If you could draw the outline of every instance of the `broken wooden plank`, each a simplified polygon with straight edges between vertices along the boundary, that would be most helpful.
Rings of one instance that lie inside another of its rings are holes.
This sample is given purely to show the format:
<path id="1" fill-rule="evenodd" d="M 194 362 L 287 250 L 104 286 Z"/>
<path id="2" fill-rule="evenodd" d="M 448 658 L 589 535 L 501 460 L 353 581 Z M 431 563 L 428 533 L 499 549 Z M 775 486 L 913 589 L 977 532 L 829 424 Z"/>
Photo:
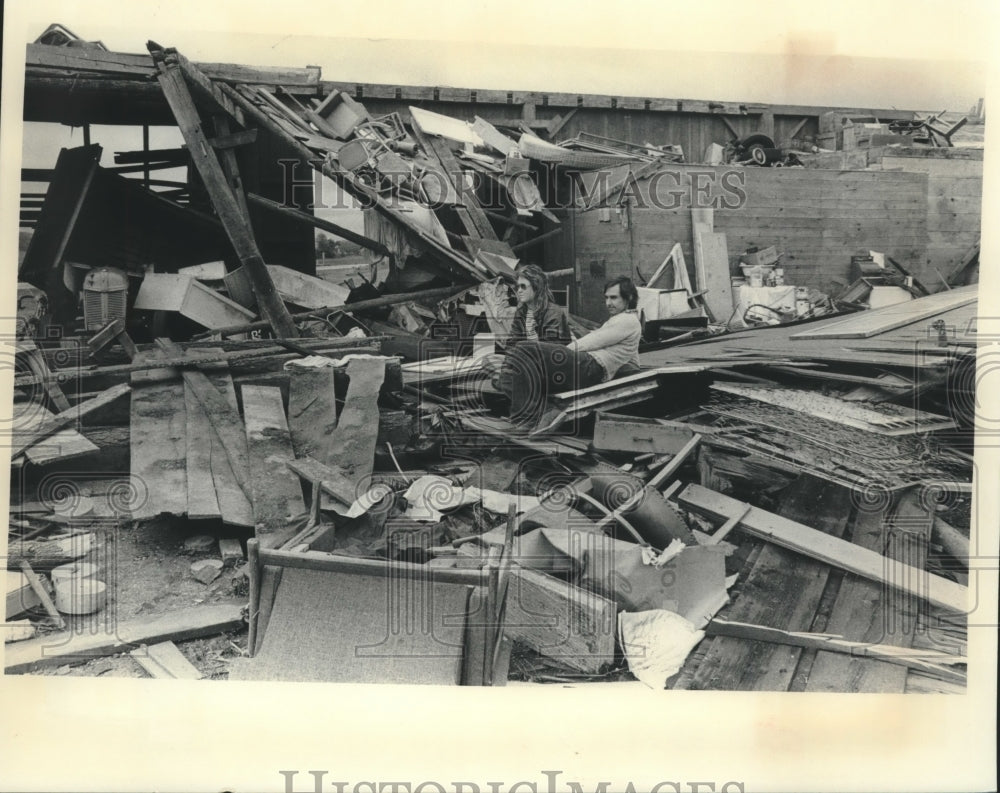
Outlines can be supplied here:
<path id="1" fill-rule="evenodd" d="M 28 448 L 61 429 L 77 421 L 81 418 L 97 409 L 108 405 L 131 390 L 129 385 L 123 383 L 111 387 L 102 392 L 97 396 L 80 403 L 49 419 L 40 425 L 26 432 L 15 431 L 12 439 L 11 456 L 15 457 L 23 452 Z"/>
<path id="2" fill-rule="evenodd" d="M 616 620 L 616 607 L 613 601 L 545 574 L 515 566 L 510 571 L 510 577 L 506 592 L 504 635 L 527 646 L 563 666 L 591 674 L 596 673 L 614 660 Z"/>
<path id="3" fill-rule="evenodd" d="M 866 642 L 850 641 L 840 636 L 779 629 L 765 626 L 716 618 L 706 628 L 706 635 L 730 637 L 753 641 L 767 642 L 840 654 L 861 658 L 868 658 L 925 672 L 930 675 L 956 683 L 966 683 L 967 677 L 962 671 L 951 669 L 952 666 L 968 664 L 968 658 L 931 650 L 919 650 L 888 644 L 874 644 Z"/>
<path id="4" fill-rule="evenodd" d="M 233 470 L 224 446 L 190 384 L 184 383 L 187 429 L 188 513 L 190 518 L 206 518 L 219 517 L 230 525 L 253 526 L 252 506 Z M 203 368 L 210 384 L 218 390 L 235 415 L 237 411 L 236 395 L 231 377 L 223 364 L 204 364 Z M 208 353 L 218 352 L 209 348 Z"/>
<path id="5" fill-rule="evenodd" d="M 27 562 L 35 569 L 49 569 L 75 560 L 87 554 L 93 546 L 93 534 L 81 534 L 54 540 L 22 540 L 12 537 L 9 541 L 5 558 L 8 570 L 19 570 L 22 562 Z"/>
<path id="6" fill-rule="evenodd" d="M 130 406 L 130 459 L 131 475 L 136 491 L 146 496 L 134 500 L 132 518 L 137 521 L 163 513 L 183 515 L 187 512 L 186 452 L 186 414 L 184 398 L 184 386 L 174 370 L 168 368 L 134 372 L 131 376 L 132 391 Z M 161 349 L 138 352 L 137 361 L 154 362 L 167 356 Z"/>
<path id="7" fill-rule="evenodd" d="M 42 378 L 43 385 L 52 404 L 60 414 L 70 409 L 70 405 L 57 380 L 50 370 L 44 358 L 32 340 L 28 339 L 18 341 L 17 350 L 19 355 L 24 355 L 26 364 Z"/>
<path id="8" fill-rule="evenodd" d="M 593 445 L 595 449 L 658 454 L 677 454 L 693 436 L 692 431 L 681 426 L 671 426 L 654 419 L 615 415 L 602 412 L 597 412 L 593 437 Z"/>
<path id="9" fill-rule="evenodd" d="M 319 461 L 309 457 L 286 460 L 287 467 L 296 474 L 312 484 L 317 484 L 323 492 L 333 497 L 346 506 L 350 506 L 361 493 L 355 480 L 347 477 L 343 469 L 336 466 L 329 466 Z"/>
<path id="10" fill-rule="evenodd" d="M 289 372 L 289 393 L 288 422 L 292 444 L 296 457 L 311 457 L 327 465 L 334 465 L 340 450 L 333 436 L 337 423 L 337 406 L 335 394 L 335 376 L 332 367 L 310 369 L 296 368 Z"/>
<path id="11" fill-rule="evenodd" d="M 295 460 L 280 389 L 272 387 L 246 386 L 242 388 L 242 394 L 246 431 L 254 519 L 257 536 L 274 532 L 287 527 L 290 520 L 306 511 L 299 480 L 285 467 L 288 461 Z"/>
<path id="12" fill-rule="evenodd" d="M 13 466 L 21 465 L 26 460 L 36 465 L 44 465 L 57 461 L 64 461 L 87 454 L 98 451 L 99 447 L 75 429 L 65 428 L 53 433 L 43 440 L 27 448 L 22 456 L 11 456 Z M 55 418 L 55 414 L 36 403 L 14 403 L 11 427 L 16 431 L 29 432 L 34 428 Z"/>
<path id="13" fill-rule="evenodd" d="M 8 570 L 6 577 L 5 616 L 5 620 L 9 621 L 26 611 L 41 605 L 41 601 L 25 574 L 18 569 L 16 564 L 14 570 Z"/>
<path id="14" fill-rule="evenodd" d="M 788 338 L 797 341 L 823 339 L 852 339 L 867 338 L 932 318 L 947 311 L 975 303 L 978 298 L 977 285 L 958 288 L 914 300 L 877 309 L 855 313 L 845 319 L 823 323 L 792 334 Z"/>
<path id="15" fill-rule="evenodd" d="M 895 588 L 955 612 L 966 613 L 969 604 L 967 588 L 941 577 L 929 574 L 865 548 L 830 536 L 807 526 L 753 506 L 739 526 L 742 530 L 752 535 L 876 582 Z M 743 510 L 744 503 L 695 484 L 691 484 L 680 493 L 678 500 L 682 506 L 704 515 L 726 519 Z"/>
<path id="16" fill-rule="evenodd" d="M 372 472 L 377 437 L 379 413 L 377 403 L 380 390 L 385 374 L 385 361 L 380 358 L 355 358 L 348 363 L 347 374 L 350 379 L 343 408 L 334 433 L 334 441 L 340 448 L 340 466 L 355 480 L 365 477 Z"/>
<path id="17" fill-rule="evenodd" d="M 49 623 L 59 630 L 65 629 L 65 622 L 49 595 L 31 566 L 27 561 L 22 560 L 19 564 L 22 573 L 28 581 L 31 588 L 39 600 L 49 618 Z"/>
<path id="18" fill-rule="evenodd" d="M 712 390 L 735 394 L 739 396 L 874 433 L 894 436 L 951 429 L 957 426 L 956 422 L 948 417 L 915 410 L 908 407 L 887 403 L 876 405 L 862 405 L 831 396 L 819 394 L 814 390 L 795 389 L 782 386 L 772 386 L 725 383 L 719 382 L 711 385 Z"/>
<path id="19" fill-rule="evenodd" d="M 118 622 L 113 633 L 65 633 L 51 634 L 7 647 L 4 654 L 5 673 L 12 674 L 33 671 L 43 668 L 85 662 L 96 657 L 112 655 L 146 644 L 170 640 L 177 641 L 216 635 L 228 631 L 241 629 L 244 625 L 241 614 L 245 602 L 239 601 L 196 606 L 165 614 Z"/>
<path id="20" fill-rule="evenodd" d="M 208 519 L 221 517 L 218 498 L 213 475 L 213 440 L 214 436 L 209 419 L 190 386 L 184 383 L 184 396 L 186 423 L 185 436 L 188 516 L 194 519 Z"/>
<path id="21" fill-rule="evenodd" d="M 143 645 L 131 652 L 130 656 L 140 664 L 153 678 L 162 679 L 185 679 L 196 680 L 204 678 L 204 674 L 191 664 L 171 640 L 150 645 Z"/>
<path id="22" fill-rule="evenodd" d="M 176 52 L 165 51 L 150 42 L 149 49 L 158 70 L 158 81 L 184 138 L 193 163 L 202 179 L 218 215 L 238 257 L 250 275 L 262 312 L 279 338 L 293 338 L 299 336 L 296 327 L 275 289 L 257 246 L 248 216 L 243 213 L 228 182 L 215 150 L 211 146 L 202 128 L 202 122 L 189 90 L 184 74 L 198 82 L 199 77 L 207 83 L 211 93 L 215 94 L 212 83 L 193 66 L 185 61 L 182 73 L 180 57 Z M 230 97 L 223 92 L 218 92 L 217 100 L 229 113 Z M 237 108 L 232 108 L 232 114 L 238 122 L 243 123 Z"/>
<path id="23" fill-rule="evenodd" d="M 695 260 L 698 279 L 698 291 L 704 293 L 704 301 L 712 317 L 718 322 L 727 323 L 733 315 L 734 307 L 727 243 L 725 234 L 717 232 L 700 232 L 695 250 L 696 254 Z"/>
<path id="24" fill-rule="evenodd" d="M 181 373 L 185 387 L 189 387 L 204 411 L 215 434 L 221 442 L 233 473 L 238 484 L 248 499 L 252 499 L 245 431 L 244 425 L 238 413 L 230 403 L 208 379 L 204 372 L 199 371 L 183 370 Z M 181 349 L 174 343 L 163 338 L 155 341 L 164 353 L 176 356 Z"/>
<path id="25" fill-rule="evenodd" d="M 222 521 L 227 524 L 248 527 L 254 526 L 252 504 L 233 468 L 220 437 L 215 431 L 211 432 L 212 476 L 218 501 Z M 234 416 L 239 414 L 236 393 L 232 378 L 229 374 L 220 372 L 208 374 L 209 381 L 219 390 Z"/>
<path id="26" fill-rule="evenodd" d="M 675 243 L 666 257 L 654 273 L 650 277 L 645 284 L 646 288 L 669 289 L 684 289 L 689 294 L 693 293 L 681 243 Z M 656 284 L 666 271 L 668 266 L 672 266 L 673 282 L 670 286 Z"/>
<path id="27" fill-rule="evenodd" d="M 237 479 L 222 443 L 192 386 L 185 381 L 184 390 L 186 414 L 186 457 L 188 477 L 188 515 L 192 518 L 222 518 L 224 522 L 234 525 L 253 526 L 252 508 Z M 200 364 L 210 384 L 218 390 L 233 412 L 237 412 L 237 403 L 233 383 L 224 363 Z M 222 349 L 205 348 L 207 355 L 217 355 Z"/>
<path id="28" fill-rule="evenodd" d="M 919 611 L 928 607 L 915 594 L 898 588 L 892 588 L 848 574 L 842 582 L 824 630 L 854 641 L 897 646 L 904 652 L 912 645 L 917 629 Z M 910 580 L 918 586 L 923 575 L 932 517 L 925 512 L 912 492 L 903 495 L 891 514 L 883 510 L 860 512 L 852 540 L 861 547 L 885 554 L 885 559 L 907 563 L 919 576 Z M 810 670 L 805 690 L 823 692 L 904 693 L 908 674 L 905 669 L 870 659 L 856 658 L 823 650 L 818 653 Z"/>
<path id="29" fill-rule="evenodd" d="M 790 550 L 766 543 L 758 553 L 732 604 L 724 612 L 726 619 L 763 624 L 792 631 L 810 630 L 831 570 L 829 566 L 815 560 L 803 559 Z M 743 638 L 720 635 L 706 643 L 703 657 L 684 686 L 695 689 L 722 690 L 787 691 L 794 676 L 802 650 L 798 648 L 764 643 Z M 851 507 L 850 490 L 809 476 L 801 476 L 786 489 L 780 503 L 780 514 L 787 519 L 821 518 L 818 528 L 832 536 L 841 536 L 847 523 Z M 741 516 L 743 510 L 737 510 L 733 516 Z"/>
<path id="30" fill-rule="evenodd" d="M 179 353 L 165 357 L 152 359 L 140 357 L 127 364 L 96 366 L 88 368 L 74 367 L 59 371 L 60 376 L 70 379 L 92 377 L 113 377 L 168 367 L 188 367 L 210 363 L 225 362 L 231 365 L 251 365 L 263 362 L 280 363 L 300 355 L 286 353 L 287 348 L 268 343 L 263 346 L 253 346 L 260 343 L 250 342 L 247 349 L 238 349 L 210 354 L 201 349 L 183 349 L 178 347 Z M 363 339 L 309 339 L 299 340 L 298 344 L 318 354 L 335 350 L 340 354 L 369 352 L 380 339 L 376 336 Z M 20 375 L 15 378 L 15 387 L 24 387 L 38 384 L 41 380 L 34 375 Z M 152 380 L 164 380 L 161 375 Z"/>

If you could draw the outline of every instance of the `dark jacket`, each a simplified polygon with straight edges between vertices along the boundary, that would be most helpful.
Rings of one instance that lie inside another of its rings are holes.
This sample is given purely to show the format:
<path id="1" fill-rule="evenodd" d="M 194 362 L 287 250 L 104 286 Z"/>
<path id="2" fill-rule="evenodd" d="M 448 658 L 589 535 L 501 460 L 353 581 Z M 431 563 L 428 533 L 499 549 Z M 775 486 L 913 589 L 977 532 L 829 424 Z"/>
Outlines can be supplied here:
<path id="1" fill-rule="evenodd" d="M 539 340 L 566 345 L 571 341 L 571 336 L 566 313 L 562 308 L 549 300 L 535 310 L 535 326 Z M 506 346 L 508 351 L 519 342 L 526 339 L 526 324 L 527 306 L 522 304 L 517 307 Z"/>

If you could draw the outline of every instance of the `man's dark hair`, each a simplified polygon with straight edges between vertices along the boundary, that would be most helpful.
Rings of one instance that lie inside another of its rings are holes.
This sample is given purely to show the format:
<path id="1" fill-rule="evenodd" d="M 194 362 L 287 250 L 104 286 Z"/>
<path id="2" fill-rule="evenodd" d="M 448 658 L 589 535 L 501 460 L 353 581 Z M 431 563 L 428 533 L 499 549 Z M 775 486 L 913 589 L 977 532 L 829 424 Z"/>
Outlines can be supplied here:
<path id="1" fill-rule="evenodd" d="M 615 285 L 619 286 L 619 290 L 621 295 L 625 300 L 628 309 L 636 309 L 638 300 L 638 292 L 631 278 L 624 276 L 620 276 L 607 282 L 604 287 L 604 292 Z"/>

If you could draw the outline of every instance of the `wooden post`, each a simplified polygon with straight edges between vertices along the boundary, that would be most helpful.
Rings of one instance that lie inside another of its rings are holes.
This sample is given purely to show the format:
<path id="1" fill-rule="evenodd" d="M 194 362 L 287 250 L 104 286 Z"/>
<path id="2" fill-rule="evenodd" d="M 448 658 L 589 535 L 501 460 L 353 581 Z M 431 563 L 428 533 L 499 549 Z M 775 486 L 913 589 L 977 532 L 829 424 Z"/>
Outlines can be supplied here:
<path id="1" fill-rule="evenodd" d="M 143 151 L 144 156 L 143 167 L 143 185 L 148 190 L 150 186 L 149 183 L 150 179 L 149 156 L 149 125 L 145 123 L 142 127 Z"/>
<path id="2" fill-rule="evenodd" d="M 32 589 L 41 602 L 50 620 L 51 624 L 61 631 L 65 628 L 65 623 L 52 601 L 47 592 L 29 563 L 22 559 L 19 564 L 20 568 L 28 581 Z"/>
<path id="3" fill-rule="evenodd" d="M 259 551 L 259 542 L 255 537 L 247 540 L 247 551 L 249 578 L 248 635 L 248 655 L 253 658 L 256 641 L 257 626 L 260 604 L 260 585 L 262 573 Z"/>
<path id="4" fill-rule="evenodd" d="M 171 54 L 150 43 L 149 50 L 159 71 L 158 80 L 187 145 L 189 152 L 210 196 L 217 213 L 238 257 L 249 275 L 262 312 L 278 338 L 298 337 L 297 329 L 288 311 L 276 290 L 259 251 L 247 215 L 236 196 L 215 151 L 202 128 L 202 122 L 187 85 L 175 53 Z"/>

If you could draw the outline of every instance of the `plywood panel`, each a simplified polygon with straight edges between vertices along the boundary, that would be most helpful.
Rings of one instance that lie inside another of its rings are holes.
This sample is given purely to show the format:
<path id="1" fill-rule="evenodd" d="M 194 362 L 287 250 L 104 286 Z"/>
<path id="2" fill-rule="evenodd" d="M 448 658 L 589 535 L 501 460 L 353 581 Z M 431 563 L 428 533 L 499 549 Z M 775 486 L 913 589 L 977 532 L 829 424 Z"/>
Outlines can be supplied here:
<path id="1" fill-rule="evenodd" d="M 174 369 L 157 369 L 131 374 L 132 387 L 130 412 L 131 432 L 131 476 L 138 481 L 137 487 L 148 496 L 144 499 L 138 499 L 131 516 L 136 520 L 164 513 L 183 515 L 187 513 L 186 436 L 186 418 L 184 385 Z M 161 350 L 138 352 L 134 359 L 138 362 L 165 358 L 167 354 Z"/>
<path id="2" fill-rule="evenodd" d="M 290 519 L 306 512 L 299 478 L 287 468 L 287 461 L 294 459 L 280 388 L 248 385 L 242 387 L 242 395 L 253 500 L 253 515 L 258 536 L 286 527 Z"/>

